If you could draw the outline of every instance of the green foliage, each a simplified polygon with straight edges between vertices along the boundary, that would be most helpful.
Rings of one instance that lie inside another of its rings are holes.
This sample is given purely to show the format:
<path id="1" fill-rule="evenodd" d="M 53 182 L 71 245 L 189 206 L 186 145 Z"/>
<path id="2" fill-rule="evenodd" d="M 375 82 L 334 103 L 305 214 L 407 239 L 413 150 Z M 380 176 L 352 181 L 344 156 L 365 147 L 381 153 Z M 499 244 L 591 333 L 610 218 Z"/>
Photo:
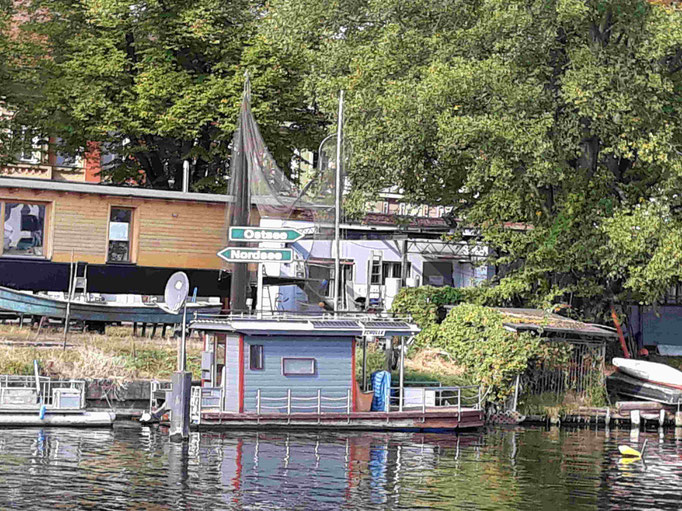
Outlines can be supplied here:
<path id="1" fill-rule="evenodd" d="M 243 92 L 245 70 L 251 73 L 253 109 L 269 147 L 282 169 L 289 170 L 295 148 L 316 147 L 326 124 L 302 87 L 306 64 L 296 49 L 275 42 L 259 31 L 262 3 L 245 0 L 176 0 L 168 3 L 155 0 L 106 0 L 75 2 L 68 0 L 37 0 L 21 4 L 26 20 L 12 45 L 11 73 L 23 86 L 6 96 L 20 123 L 65 140 L 62 152 L 82 152 L 86 141 L 102 141 L 107 151 L 117 156 L 102 177 L 117 183 L 141 181 L 140 169 L 144 170 L 144 183 L 158 188 L 181 187 L 183 159 L 193 159 L 191 180 L 194 191 L 225 191 L 230 145 Z"/>
<path id="2" fill-rule="evenodd" d="M 455 362 L 465 367 L 471 380 L 490 388 L 492 401 L 502 401 L 510 395 L 514 378 L 519 374 L 524 373 L 531 363 L 536 362 L 549 366 L 553 365 L 560 366 L 567 362 L 571 347 L 564 344 L 547 342 L 526 332 L 518 333 L 507 330 L 504 326 L 503 315 L 493 309 L 471 304 L 462 304 L 453 308 L 441 325 L 439 334 L 435 339 L 433 347 L 441 348 L 451 354 Z"/>
<path id="3" fill-rule="evenodd" d="M 410 315 L 420 328 L 424 329 L 436 323 L 438 319 L 438 308 L 444 305 L 453 305 L 464 301 L 468 291 L 462 288 L 423 286 L 413 288 L 401 288 L 398 294 L 392 303 L 391 312 L 398 314 L 406 314 Z"/>
<path id="4" fill-rule="evenodd" d="M 308 86 L 325 110 L 332 112 L 338 89 L 347 90 L 347 132 L 356 148 L 350 170 L 353 183 L 364 191 L 399 185 L 410 201 L 451 205 L 462 226 L 480 230 L 480 242 L 491 248 L 490 263 L 501 268 L 495 286 L 486 289 L 485 303 L 547 307 L 558 302 L 568 302 L 594 317 L 613 300 L 639 296 L 648 301 L 676 276 L 678 238 L 660 239 L 661 256 L 651 263 L 634 259 L 616 274 L 601 258 L 618 226 L 604 230 L 605 223 L 641 203 L 678 207 L 682 173 L 680 92 L 682 88 L 682 10 L 638 0 L 486 0 L 467 2 L 353 0 L 332 4 L 322 0 L 272 0 L 264 23 L 272 38 L 300 48 L 315 71 L 308 76 Z"/>

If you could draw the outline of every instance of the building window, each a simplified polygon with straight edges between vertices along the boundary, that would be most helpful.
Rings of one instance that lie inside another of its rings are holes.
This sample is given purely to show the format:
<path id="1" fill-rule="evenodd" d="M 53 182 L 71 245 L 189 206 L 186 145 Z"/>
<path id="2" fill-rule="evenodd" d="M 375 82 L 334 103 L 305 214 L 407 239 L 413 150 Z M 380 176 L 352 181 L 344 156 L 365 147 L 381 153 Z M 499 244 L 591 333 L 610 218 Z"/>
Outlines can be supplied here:
<path id="1" fill-rule="evenodd" d="M 3 255 L 16 256 L 44 257 L 44 249 L 45 205 L 26 203 L 15 203 L 7 202 L 3 204 L 4 210 L 4 230 Z"/>
<path id="2" fill-rule="evenodd" d="M 132 226 L 133 210 L 128 208 L 112 207 L 110 212 L 108 258 L 108 262 L 131 262 L 131 240 Z"/>
<path id="3" fill-rule="evenodd" d="M 82 159 L 79 154 L 71 154 L 67 152 L 62 152 L 65 147 L 64 141 L 60 138 L 57 138 L 54 147 L 54 163 L 56 167 L 81 168 L 83 165 Z"/>
<path id="4" fill-rule="evenodd" d="M 264 370 L 264 345 L 250 345 L 249 358 L 249 365 L 251 370 Z"/>
<path id="5" fill-rule="evenodd" d="M 348 284 L 353 282 L 353 264 L 341 264 L 341 268 L 343 280 L 342 279 L 341 285 L 342 287 Z M 336 280 L 335 277 L 335 268 L 333 267 L 329 269 L 329 278 L 325 296 L 328 298 L 334 298 L 334 288 Z M 343 295 L 343 289 L 340 289 L 341 295 Z"/>
<path id="6" fill-rule="evenodd" d="M 35 164 L 40 163 L 41 157 L 41 151 L 42 147 L 41 142 L 41 138 L 35 134 L 33 130 L 27 127 L 22 127 L 20 132 L 18 133 L 19 143 L 19 151 L 16 158 L 21 162 Z"/>
<path id="7" fill-rule="evenodd" d="M 285 376 L 315 375 L 316 361 L 314 358 L 282 358 L 282 374 Z"/>
<path id="8" fill-rule="evenodd" d="M 386 278 L 401 278 L 402 266 L 402 262 L 398 262 L 384 261 L 382 264 L 382 275 L 380 284 L 383 285 L 385 284 Z M 409 278 L 411 270 L 411 262 L 407 262 L 407 277 Z M 380 282 L 372 282 L 372 284 L 377 284 Z"/>

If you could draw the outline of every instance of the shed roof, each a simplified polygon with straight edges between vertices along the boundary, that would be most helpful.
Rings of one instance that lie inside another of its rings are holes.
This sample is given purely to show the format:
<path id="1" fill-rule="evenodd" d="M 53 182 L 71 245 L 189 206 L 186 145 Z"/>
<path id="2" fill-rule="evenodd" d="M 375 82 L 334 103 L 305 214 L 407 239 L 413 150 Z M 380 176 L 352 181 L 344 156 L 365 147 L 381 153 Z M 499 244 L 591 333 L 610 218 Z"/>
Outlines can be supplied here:
<path id="1" fill-rule="evenodd" d="M 189 324 L 192 330 L 243 333 L 249 335 L 277 335 L 310 336 L 374 336 L 378 337 L 401 336 L 411 336 L 417 334 L 420 330 L 416 325 L 404 319 L 384 316 L 362 315 L 339 315 L 321 314 L 309 315 L 286 313 L 269 314 L 212 316 L 200 316 Z"/>
<path id="2" fill-rule="evenodd" d="M 515 308 L 494 308 L 503 314 L 505 326 L 516 330 L 539 331 L 585 337 L 592 337 L 617 338 L 616 330 L 611 327 L 578 321 L 539 309 Z"/>

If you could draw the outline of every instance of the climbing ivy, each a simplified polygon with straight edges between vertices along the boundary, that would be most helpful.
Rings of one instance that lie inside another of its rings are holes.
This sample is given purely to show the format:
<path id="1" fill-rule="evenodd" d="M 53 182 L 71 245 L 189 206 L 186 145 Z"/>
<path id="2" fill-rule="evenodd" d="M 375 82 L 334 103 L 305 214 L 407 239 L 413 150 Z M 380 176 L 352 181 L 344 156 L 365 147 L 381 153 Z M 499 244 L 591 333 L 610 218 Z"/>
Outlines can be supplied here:
<path id="1" fill-rule="evenodd" d="M 442 324 L 438 326 L 439 331 L 431 340 L 434 347 L 440 348 L 451 354 L 454 360 L 465 368 L 471 381 L 482 385 L 490 389 L 490 399 L 495 402 L 502 402 L 511 394 L 513 380 L 517 375 L 525 372 L 532 363 L 540 363 L 556 367 L 565 366 L 569 359 L 571 349 L 570 345 L 559 343 L 552 343 L 526 332 L 518 333 L 505 328 L 503 314 L 493 309 L 471 304 L 460 304 L 452 309 Z"/>

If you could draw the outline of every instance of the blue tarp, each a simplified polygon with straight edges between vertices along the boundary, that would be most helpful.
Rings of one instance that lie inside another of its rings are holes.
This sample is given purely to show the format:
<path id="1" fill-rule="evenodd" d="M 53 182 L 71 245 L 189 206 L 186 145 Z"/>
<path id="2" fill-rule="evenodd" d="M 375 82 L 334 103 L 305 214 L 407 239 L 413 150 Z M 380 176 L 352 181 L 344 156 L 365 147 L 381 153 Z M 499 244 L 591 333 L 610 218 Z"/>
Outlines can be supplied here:
<path id="1" fill-rule="evenodd" d="M 374 394 L 371 406 L 371 411 L 388 411 L 390 399 L 391 374 L 387 371 L 379 371 L 372 373 L 371 378 L 372 386 L 374 390 Z"/>

